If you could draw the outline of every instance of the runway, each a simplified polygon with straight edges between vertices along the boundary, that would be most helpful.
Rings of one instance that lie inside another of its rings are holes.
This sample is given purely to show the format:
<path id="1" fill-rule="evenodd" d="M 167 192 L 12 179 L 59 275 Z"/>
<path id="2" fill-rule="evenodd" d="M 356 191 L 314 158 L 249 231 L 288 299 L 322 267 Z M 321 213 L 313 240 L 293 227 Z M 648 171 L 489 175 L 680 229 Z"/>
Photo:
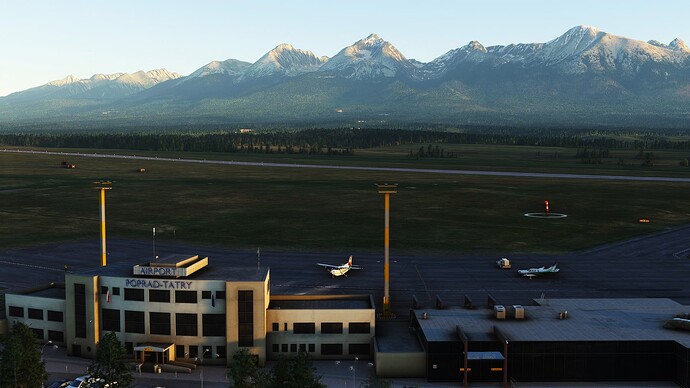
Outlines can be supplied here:
<path id="1" fill-rule="evenodd" d="M 690 225 L 588 250 L 559 256 L 502 253 L 481 255 L 458 254 L 454 255 L 397 255 L 393 246 L 391 250 L 391 300 L 393 312 L 402 318 L 407 316 L 414 294 L 423 308 L 434 308 L 437 294 L 447 307 L 462 306 L 466 294 L 477 307 L 486 304 L 489 294 L 504 305 L 518 304 L 529 305 L 537 298 L 589 298 L 666 297 L 690 306 L 690 284 L 687 280 L 690 269 Z M 260 266 L 269 266 L 271 275 L 271 293 L 276 294 L 372 294 L 379 310 L 383 294 L 383 253 L 344 252 L 340 254 L 329 253 L 264 251 L 260 250 Z M 47 245 L 0 252 L 0 286 L 12 292 L 51 282 L 63 283 L 66 264 L 68 272 L 100 266 L 100 247 L 98 238 L 94 240 Z M 173 243 L 156 242 L 156 254 L 162 257 L 171 254 L 205 255 L 209 257 L 209 271 L 216 267 L 257 267 L 257 250 L 241 250 Z M 108 264 L 125 262 L 134 265 L 152 260 L 151 241 L 108 239 Z M 316 263 L 343 264 L 352 253 L 355 263 L 364 269 L 350 272 L 347 277 L 333 277 Z M 557 262 L 562 270 L 557 274 L 529 279 L 517 275 L 517 269 L 552 265 Z M 509 257 L 513 269 L 499 269 L 494 262 L 502 257 Z"/>

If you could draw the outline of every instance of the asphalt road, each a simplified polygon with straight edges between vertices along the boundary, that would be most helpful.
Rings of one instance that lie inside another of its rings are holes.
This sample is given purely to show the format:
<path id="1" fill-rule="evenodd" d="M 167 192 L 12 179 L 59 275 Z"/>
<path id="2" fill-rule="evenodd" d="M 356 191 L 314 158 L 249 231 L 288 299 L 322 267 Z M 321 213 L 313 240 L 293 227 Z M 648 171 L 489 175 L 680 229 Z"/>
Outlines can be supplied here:
<path id="1" fill-rule="evenodd" d="M 665 297 L 690 305 L 690 283 L 686 280 L 690 269 L 690 225 L 584 251 L 558 256 L 520 254 L 470 255 L 397 255 L 393 244 L 391 248 L 391 298 L 393 311 L 402 318 L 407 315 L 414 294 L 424 308 L 433 308 L 437 294 L 447 306 L 462 306 L 466 294 L 478 306 L 486 304 L 489 293 L 501 304 L 531 304 L 543 294 L 546 298 L 586 298 Z M 342 255 L 261 250 L 260 265 L 270 267 L 272 294 L 372 294 L 379 309 L 383 293 L 383 253 L 342 252 Z M 100 266 L 99 239 L 10 250 L 0 252 L 0 286 L 17 291 L 48 282 L 64 282 L 64 264 L 71 271 Z M 197 246 L 156 242 L 156 253 L 161 257 L 171 254 L 196 254 L 209 256 L 210 266 L 253 267 L 257 265 L 257 250 L 235 250 L 219 247 Z M 132 265 L 150 261 L 152 253 L 151 241 L 108 239 L 108 263 L 126 262 Z M 333 277 L 316 263 L 343 264 L 352 253 L 355 263 L 364 269 L 350 272 L 347 277 Z M 557 274 L 529 279 L 517 275 L 517 269 L 552 265 L 557 262 L 562 270 Z M 494 262 L 503 256 L 511 258 L 512 269 L 498 269 Z"/>

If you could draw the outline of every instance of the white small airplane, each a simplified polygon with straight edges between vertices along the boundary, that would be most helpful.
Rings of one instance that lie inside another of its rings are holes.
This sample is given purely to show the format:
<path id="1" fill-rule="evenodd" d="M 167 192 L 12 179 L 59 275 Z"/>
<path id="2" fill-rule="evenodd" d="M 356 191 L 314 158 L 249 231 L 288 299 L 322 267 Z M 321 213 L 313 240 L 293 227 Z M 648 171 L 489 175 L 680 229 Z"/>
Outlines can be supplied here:
<path id="1" fill-rule="evenodd" d="M 555 273 L 559 272 L 560 268 L 557 268 L 557 263 L 552 266 L 547 268 L 543 267 L 518 270 L 518 273 L 521 275 L 531 279 L 532 278 L 541 275 Z"/>
<path id="2" fill-rule="evenodd" d="M 363 268 L 356 266 L 352 266 L 353 259 L 351 254 L 348 261 L 348 262 L 342 265 L 332 265 L 328 264 L 318 263 L 316 264 L 325 268 L 333 277 L 340 276 L 347 276 L 346 274 L 351 270 L 358 270 Z"/>

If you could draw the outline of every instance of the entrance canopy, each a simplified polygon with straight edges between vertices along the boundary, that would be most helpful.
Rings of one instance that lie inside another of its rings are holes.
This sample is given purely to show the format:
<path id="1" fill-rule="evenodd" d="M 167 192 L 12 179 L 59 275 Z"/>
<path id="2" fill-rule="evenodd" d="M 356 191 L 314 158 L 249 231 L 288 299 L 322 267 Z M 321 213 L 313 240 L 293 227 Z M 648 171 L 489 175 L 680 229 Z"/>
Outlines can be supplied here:
<path id="1" fill-rule="evenodd" d="M 153 352 L 161 353 L 169 350 L 175 345 L 171 343 L 167 344 L 159 343 L 145 343 L 140 345 L 133 348 L 134 351 Z"/>

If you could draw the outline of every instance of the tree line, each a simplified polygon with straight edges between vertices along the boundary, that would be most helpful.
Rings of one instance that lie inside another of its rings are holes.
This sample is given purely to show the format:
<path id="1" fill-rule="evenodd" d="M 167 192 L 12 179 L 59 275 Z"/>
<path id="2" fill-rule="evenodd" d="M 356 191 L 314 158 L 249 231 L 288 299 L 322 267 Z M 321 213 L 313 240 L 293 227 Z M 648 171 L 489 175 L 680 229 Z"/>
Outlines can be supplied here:
<path id="1" fill-rule="evenodd" d="M 479 133 L 471 133 L 423 130 L 360 128 L 340 128 L 336 129 L 310 129 L 273 131 L 267 130 L 248 133 L 229 131 L 170 133 L 143 133 L 129 132 L 115 133 L 93 132 L 65 133 L 0 133 L 0 145 L 11 146 L 59 148 L 119 149 L 151 151 L 251 153 L 342 155 L 353 155 L 355 149 L 360 149 L 408 144 L 430 144 L 434 143 L 569 147 L 585 150 L 636 149 L 666 149 L 683 150 L 690 149 L 690 142 L 685 134 L 682 140 L 672 140 L 670 134 L 647 132 L 619 132 L 555 131 L 548 129 L 512 132 L 505 130 L 486 131 Z M 441 156 L 440 150 L 427 148 L 414 155 L 420 157 Z"/>

